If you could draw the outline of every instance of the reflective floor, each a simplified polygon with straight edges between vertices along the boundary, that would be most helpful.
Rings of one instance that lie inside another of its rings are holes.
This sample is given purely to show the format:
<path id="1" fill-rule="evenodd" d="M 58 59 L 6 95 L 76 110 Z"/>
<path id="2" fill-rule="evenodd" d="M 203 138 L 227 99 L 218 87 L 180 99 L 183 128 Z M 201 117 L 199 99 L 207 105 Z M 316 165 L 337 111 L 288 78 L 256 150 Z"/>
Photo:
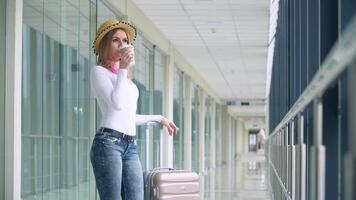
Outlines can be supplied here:
<path id="1" fill-rule="evenodd" d="M 211 184 L 205 183 L 206 187 L 210 184 L 211 189 L 205 188 L 206 193 L 205 194 L 204 199 L 215 200 L 267 200 L 271 199 L 269 195 L 269 191 L 267 189 L 267 180 L 264 154 L 249 153 L 242 156 L 236 160 L 233 164 L 229 165 L 225 165 L 217 167 L 214 175 L 212 172 L 207 177 L 206 182 L 210 182 Z M 215 186 L 213 189 L 213 184 Z"/>
<path id="2" fill-rule="evenodd" d="M 201 199 L 208 200 L 273 200 L 269 197 L 269 193 L 266 186 L 267 180 L 264 154 L 249 153 L 241 156 L 236 161 L 229 165 L 218 166 L 215 171 L 210 171 L 204 180 L 205 190 L 204 197 Z M 95 199 L 93 191 L 88 191 L 89 185 L 87 181 L 86 183 L 77 185 L 73 187 L 67 187 L 66 189 L 52 190 L 49 192 L 44 191 L 37 194 L 36 195 L 22 196 L 22 200 L 33 200 L 40 199 L 53 200 L 62 199 L 66 200 L 85 199 Z"/>

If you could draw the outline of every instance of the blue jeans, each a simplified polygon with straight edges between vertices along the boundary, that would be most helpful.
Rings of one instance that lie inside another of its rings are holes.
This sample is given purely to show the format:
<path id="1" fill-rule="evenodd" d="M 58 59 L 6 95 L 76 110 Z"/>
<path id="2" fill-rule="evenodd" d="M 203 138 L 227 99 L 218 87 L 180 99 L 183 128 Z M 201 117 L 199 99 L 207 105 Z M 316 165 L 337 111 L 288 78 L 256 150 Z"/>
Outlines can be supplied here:
<path id="1" fill-rule="evenodd" d="M 101 200 L 120 200 L 122 193 L 122 198 L 128 200 L 143 200 L 144 193 L 143 176 L 141 164 L 137 152 L 137 147 L 134 140 L 121 139 L 111 136 L 105 132 L 97 133 L 93 141 L 90 154 L 91 161 L 96 181 L 96 184 L 99 194 Z"/>

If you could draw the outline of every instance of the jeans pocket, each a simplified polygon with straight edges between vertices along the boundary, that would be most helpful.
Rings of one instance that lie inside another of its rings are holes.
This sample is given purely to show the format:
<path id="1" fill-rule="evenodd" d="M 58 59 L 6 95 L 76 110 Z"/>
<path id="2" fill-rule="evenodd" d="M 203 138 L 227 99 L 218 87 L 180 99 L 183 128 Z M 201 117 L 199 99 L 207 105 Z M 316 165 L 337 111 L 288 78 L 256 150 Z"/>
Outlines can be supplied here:
<path id="1" fill-rule="evenodd" d="M 112 136 L 106 135 L 103 139 L 106 144 L 110 144 L 113 145 L 119 143 L 121 140 L 117 138 Z"/>

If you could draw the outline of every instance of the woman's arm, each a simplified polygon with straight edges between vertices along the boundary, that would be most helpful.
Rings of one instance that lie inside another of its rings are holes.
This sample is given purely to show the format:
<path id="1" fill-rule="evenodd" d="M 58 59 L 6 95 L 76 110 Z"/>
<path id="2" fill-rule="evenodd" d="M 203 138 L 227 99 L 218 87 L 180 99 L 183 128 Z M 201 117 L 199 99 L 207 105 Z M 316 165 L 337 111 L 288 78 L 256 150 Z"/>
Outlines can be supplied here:
<path id="1" fill-rule="evenodd" d="M 136 125 L 144 125 L 148 123 L 149 122 L 154 122 L 161 123 L 161 121 L 163 118 L 163 116 L 159 115 L 142 115 L 136 114 Z"/>
<path id="2" fill-rule="evenodd" d="M 170 135 L 172 135 L 177 133 L 179 129 L 173 122 L 164 117 L 160 115 L 138 115 L 137 113 L 136 118 L 136 125 L 144 125 L 148 123 L 149 122 L 157 122 L 161 124 L 166 127 Z"/>
<path id="3" fill-rule="evenodd" d="M 116 109 L 119 110 L 123 107 L 125 99 L 125 95 L 128 85 L 127 87 L 128 82 L 126 81 L 127 77 L 128 70 L 126 69 L 120 69 L 118 75 L 117 74 L 117 79 L 115 84 L 112 84 L 112 83 L 109 76 L 108 78 L 108 74 L 104 71 L 102 71 L 106 69 L 100 69 L 100 67 L 94 67 L 96 68 L 92 69 L 91 75 L 91 79 L 92 87 L 96 94 L 98 98 L 106 103 L 106 104 L 111 105 Z"/>

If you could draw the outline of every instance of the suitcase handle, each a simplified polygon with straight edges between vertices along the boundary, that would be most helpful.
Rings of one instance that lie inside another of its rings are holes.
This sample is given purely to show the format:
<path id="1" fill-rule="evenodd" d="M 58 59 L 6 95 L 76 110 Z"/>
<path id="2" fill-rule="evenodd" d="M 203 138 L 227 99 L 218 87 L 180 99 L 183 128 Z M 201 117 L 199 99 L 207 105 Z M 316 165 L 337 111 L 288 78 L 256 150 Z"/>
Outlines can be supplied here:
<path id="1" fill-rule="evenodd" d="M 152 171 L 166 170 L 171 171 L 176 170 L 173 168 L 168 168 L 170 167 L 164 168 L 157 167 L 157 168 L 152 169 Z"/>
<path id="2" fill-rule="evenodd" d="M 147 123 L 146 124 L 147 127 L 152 126 L 157 126 L 161 129 L 163 129 L 163 125 L 160 123 L 155 121 L 151 121 Z"/>
<path id="3" fill-rule="evenodd" d="M 155 121 L 151 121 L 147 123 L 146 124 L 146 137 L 147 139 L 148 138 L 150 134 L 149 131 L 149 127 L 151 127 L 155 126 L 159 127 L 160 131 L 160 142 L 159 146 L 160 152 L 159 158 L 160 156 L 160 162 L 159 166 L 161 166 L 163 165 L 162 161 L 163 153 L 162 148 L 163 150 L 163 125 L 160 123 Z M 147 149 L 146 154 L 146 158 L 150 157 L 149 156 L 149 152 Z M 146 139 L 146 145 L 148 148 L 149 144 L 149 141 Z M 150 163 L 146 162 L 146 168 L 149 169 L 149 164 Z"/>
<path id="4" fill-rule="evenodd" d="M 161 167 L 163 166 L 162 159 L 163 155 L 163 151 L 162 150 L 164 145 L 163 142 L 163 128 L 164 128 L 162 124 L 158 122 L 154 121 L 149 121 L 151 122 L 146 123 L 146 137 L 147 139 L 148 138 L 150 133 L 149 132 L 149 127 L 158 126 L 160 130 L 160 142 L 159 146 L 160 152 L 160 162 L 159 166 Z M 149 141 L 146 139 L 146 145 L 148 148 L 149 144 Z M 146 156 L 148 159 L 149 153 L 149 151 L 146 151 Z M 149 168 L 149 164 L 147 161 L 146 164 L 147 169 Z M 167 169 L 174 170 L 174 168 L 162 168 L 163 169 Z M 173 160 L 174 158 L 174 150 L 173 152 Z M 174 167 L 174 163 L 173 166 Z"/>

